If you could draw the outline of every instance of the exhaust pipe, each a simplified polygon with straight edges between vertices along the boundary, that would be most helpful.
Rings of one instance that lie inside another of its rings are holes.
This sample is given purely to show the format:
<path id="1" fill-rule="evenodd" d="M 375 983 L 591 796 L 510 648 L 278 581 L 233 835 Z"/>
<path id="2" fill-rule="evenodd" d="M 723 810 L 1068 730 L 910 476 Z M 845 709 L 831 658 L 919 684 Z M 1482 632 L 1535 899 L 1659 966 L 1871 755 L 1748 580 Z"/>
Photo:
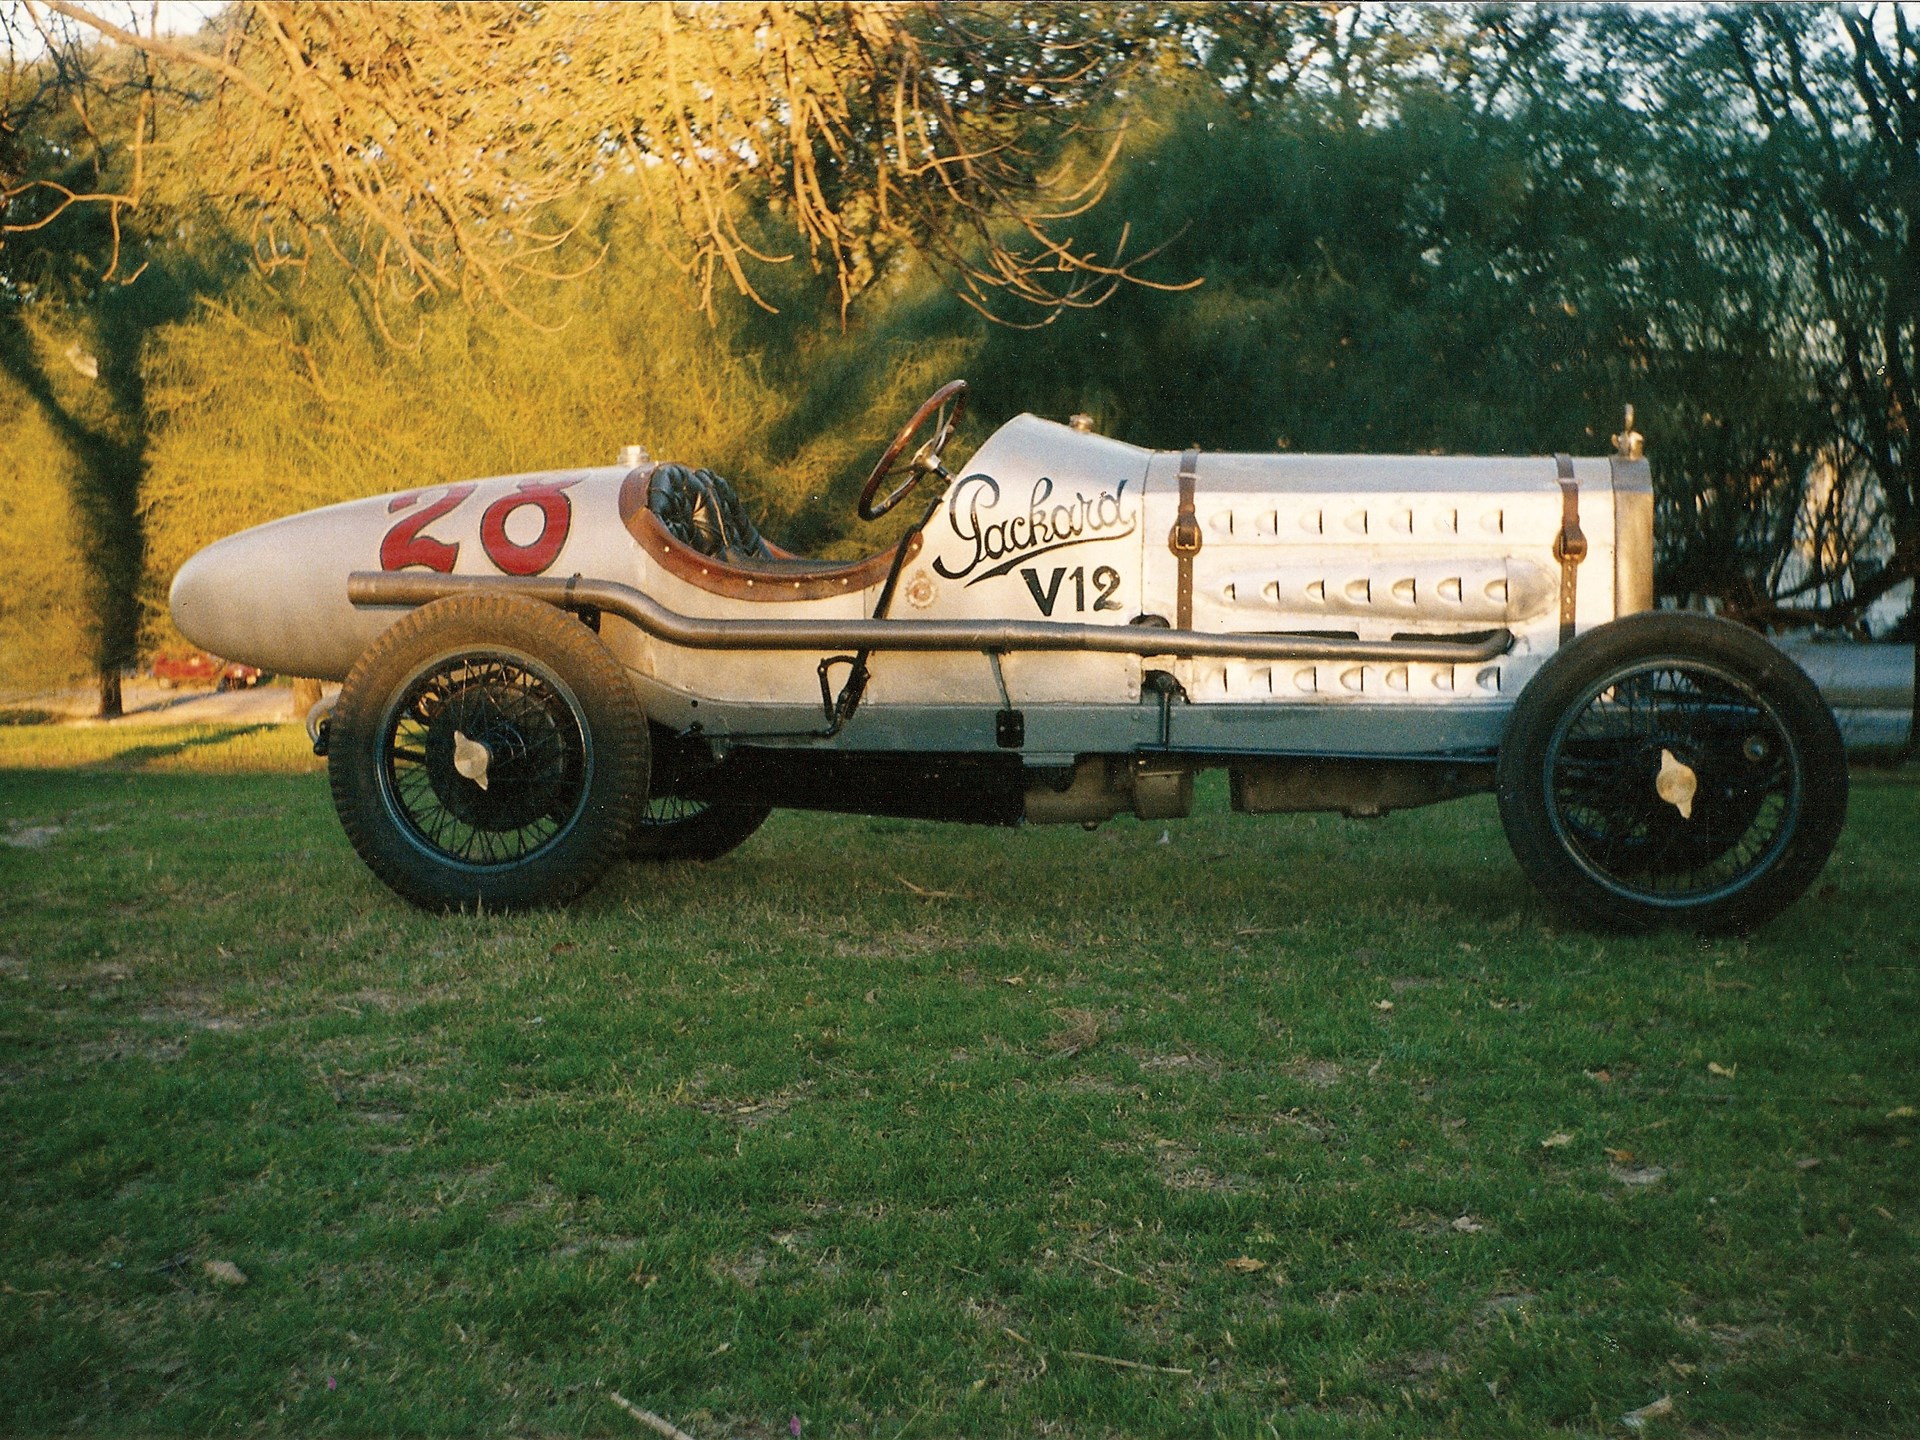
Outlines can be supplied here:
<path id="1" fill-rule="evenodd" d="M 1473 664 L 1508 651 L 1514 638 L 1503 628 L 1469 640 L 1429 639 L 1382 641 L 1340 640 L 1274 633 L 1204 633 L 1138 625 L 1097 625 L 1032 621 L 922 621 L 898 619 L 822 621 L 790 619 L 738 620 L 688 616 L 668 608 L 631 586 L 582 578 L 449 576 L 433 572 L 359 572 L 348 576 L 348 599 L 357 607 L 414 607 L 455 594 L 516 594 L 571 610 L 589 609 L 620 616 L 655 638 L 687 648 L 737 650 L 968 652 L 1066 651 L 1280 660 L 1362 660 Z"/>

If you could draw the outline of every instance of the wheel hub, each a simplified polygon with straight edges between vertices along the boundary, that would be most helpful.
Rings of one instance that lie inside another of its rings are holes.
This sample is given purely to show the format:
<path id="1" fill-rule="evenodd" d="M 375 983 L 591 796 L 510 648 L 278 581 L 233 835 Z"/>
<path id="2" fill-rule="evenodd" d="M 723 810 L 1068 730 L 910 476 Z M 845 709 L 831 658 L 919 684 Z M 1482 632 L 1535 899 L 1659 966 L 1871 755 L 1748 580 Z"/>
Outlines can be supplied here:
<path id="1" fill-rule="evenodd" d="M 1660 765 L 1655 780 L 1655 790 L 1661 800 L 1673 806 L 1683 820 L 1691 820 L 1694 799 L 1698 785 L 1696 774 L 1692 768 L 1676 758 L 1671 749 L 1662 748 L 1660 752 Z"/>
<path id="2" fill-rule="evenodd" d="M 459 821 L 481 830 L 500 832 L 519 830 L 552 811 L 565 781 L 553 715 L 528 691 L 511 685 L 485 683 L 464 687 L 448 696 L 428 721 L 425 749 L 428 773 L 435 796 Z"/>
<path id="3" fill-rule="evenodd" d="M 454 749 L 454 767 L 459 774 L 472 781 L 483 791 L 489 788 L 488 774 L 492 751 L 482 742 L 472 740 L 456 728 L 453 733 Z"/>

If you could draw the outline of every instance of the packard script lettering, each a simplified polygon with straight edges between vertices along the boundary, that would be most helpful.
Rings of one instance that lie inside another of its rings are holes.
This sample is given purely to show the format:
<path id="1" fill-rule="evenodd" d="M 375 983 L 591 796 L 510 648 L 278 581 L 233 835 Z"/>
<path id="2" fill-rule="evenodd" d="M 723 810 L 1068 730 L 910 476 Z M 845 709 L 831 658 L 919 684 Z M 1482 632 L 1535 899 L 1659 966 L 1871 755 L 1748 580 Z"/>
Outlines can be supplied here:
<path id="1" fill-rule="evenodd" d="M 967 475 L 955 486 L 948 504 L 949 522 L 957 538 L 972 545 L 972 554 L 951 568 L 943 557 L 932 561 L 933 569 L 947 579 L 965 579 L 968 586 L 1009 573 L 1020 562 L 1050 551 L 1096 540 L 1117 539 L 1132 533 L 1138 514 L 1124 506 L 1125 479 L 1113 490 L 1103 490 L 1091 497 L 1076 491 L 1071 499 L 1055 499 L 1055 481 L 1043 476 L 1034 482 L 1026 510 L 1004 519 L 987 519 L 981 513 L 996 510 L 1002 492 L 998 480 L 984 473 Z"/>

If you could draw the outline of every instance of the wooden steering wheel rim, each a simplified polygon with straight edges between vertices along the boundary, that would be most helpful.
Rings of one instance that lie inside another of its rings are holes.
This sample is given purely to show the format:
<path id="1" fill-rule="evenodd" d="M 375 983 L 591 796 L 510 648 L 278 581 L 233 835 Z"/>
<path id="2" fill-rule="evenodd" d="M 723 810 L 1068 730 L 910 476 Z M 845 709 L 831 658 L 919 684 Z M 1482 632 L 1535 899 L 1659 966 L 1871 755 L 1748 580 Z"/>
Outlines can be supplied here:
<path id="1" fill-rule="evenodd" d="M 857 512 L 862 520 L 871 522 L 884 516 L 916 486 L 925 470 L 919 465 L 913 466 L 907 479 L 877 504 L 875 498 L 914 436 L 949 399 L 955 400 L 953 412 L 936 438 L 932 458 L 936 464 L 940 453 L 965 413 L 968 384 L 963 378 L 946 383 L 925 400 L 893 439 L 871 473 L 859 497 Z"/>

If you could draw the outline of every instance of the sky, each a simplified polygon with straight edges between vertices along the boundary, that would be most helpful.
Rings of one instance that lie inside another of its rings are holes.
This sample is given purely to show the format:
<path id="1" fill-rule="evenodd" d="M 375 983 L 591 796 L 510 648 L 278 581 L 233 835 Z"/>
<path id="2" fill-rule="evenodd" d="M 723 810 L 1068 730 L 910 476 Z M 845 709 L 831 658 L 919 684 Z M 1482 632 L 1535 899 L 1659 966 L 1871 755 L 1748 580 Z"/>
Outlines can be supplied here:
<path id="1" fill-rule="evenodd" d="M 80 0 L 84 8 L 121 27 L 147 33 L 156 29 L 162 34 L 196 31 L 207 18 L 222 8 L 221 0 L 148 0 L 144 3 L 133 3 L 129 0 Z M 45 50 L 28 13 L 30 0 L 0 0 L 0 33 L 18 59 L 31 59 Z M 42 24 L 64 23 L 40 6 L 35 6 Z"/>

